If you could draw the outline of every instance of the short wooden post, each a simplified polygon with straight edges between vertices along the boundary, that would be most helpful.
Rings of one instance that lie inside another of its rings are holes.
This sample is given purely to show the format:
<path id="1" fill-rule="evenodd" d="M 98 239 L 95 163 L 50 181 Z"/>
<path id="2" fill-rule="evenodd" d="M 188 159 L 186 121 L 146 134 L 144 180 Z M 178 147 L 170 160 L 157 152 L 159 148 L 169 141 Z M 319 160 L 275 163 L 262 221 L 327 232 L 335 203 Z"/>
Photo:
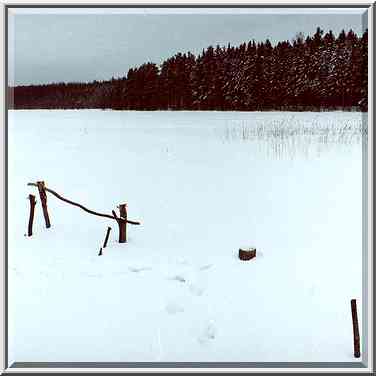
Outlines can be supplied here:
<path id="1" fill-rule="evenodd" d="M 358 323 L 357 310 L 356 299 L 352 299 L 351 302 L 352 319 L 353 327 L 354 350 L 354 357 L 359 359 L 360 355 L 360 343 L 359 328 Z"/>
<path id="2" fill-rule="evenodd" d="M 120 217 L 127 219 L 127 204 L 125 203 L 123 204 L 121 204 L 118 206 L 120 214 Z"/>
<path id="3" fill-rule="evenodd" d="M 119 243 L 123 243 L 127 242 L 127 239 L 126 234 L 127 236 L 126 229 L 127 221 L 123 219 L 119 219 L 118 223 L 119 225 Z"/>
<path id="4" fill-rule="evenodd" d="M 108 227 L 107 230 L 106 236 L 104 241 L 103 248 L 106 248 L 109 237 L 110 231 L 111 231 L 111 227 Z"/>
<path id="5" fill-rule="evenodd" d="M 32 231 L 34 215 L 34 211 L 36 203 L 35 196 L 30 194 L 29 194 L 30 208 L 30 213 L 28 227 L 28 235 L 29 237 L 32 236 Z"/>
<path id="6" fill-rule="evenodd" d="M 119 243 L 124 243 L 127 241 L 126 236 L 126 228 L 127 220 L 121 217 L 118 217 L 115 211 L 113 209 L 112 213 L 114 216 L 118 224 L 119 228 Z"/>
<path id="7" fill-rule="evenodd" d="M 51 226 L 48 212 L 47 205 L 47 196 L 45 188 L 45 184 L 44 181 L 38 181 L 37 184 L 40 197 L 43 211 L 44 218 L 45 220 L 46 228 L 50 228 Z"/>
<path id="8" fill-rule="evenodd" d="M 127 240 L 127 204 L 125 203 L 123 204 L 121 204 L 118 206 L 120 215 L 121 218 L 124 219 L 125 222 L 123 226 L 124 227 L 123 229 L 124 235 L 123 233 L 124 238 L 124 242 L 128 241 Z"/>

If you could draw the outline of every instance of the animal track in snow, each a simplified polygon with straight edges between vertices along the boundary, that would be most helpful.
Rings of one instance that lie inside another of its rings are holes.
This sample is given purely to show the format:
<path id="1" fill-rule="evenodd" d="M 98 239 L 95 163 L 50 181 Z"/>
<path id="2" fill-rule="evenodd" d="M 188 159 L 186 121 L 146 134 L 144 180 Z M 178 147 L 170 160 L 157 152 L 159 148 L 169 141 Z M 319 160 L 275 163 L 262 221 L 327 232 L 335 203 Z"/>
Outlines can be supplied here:
<path id="1" fill-rule="evenodd" d="M 132 267 L 127 268 L 130 269 L 128 270 L 134 273 L 138 273 L 143 271 L 147 271 L 153 269 L 150 267 L 138 267 L 140 268 Z"/>
<path id="2" fill-rule="evenodd" d="M 189 264 L 189 263 L 186 259 L 182 258 L 180 258 L 177 260 L 177 264 L 185 266 L 188 266 Z"/>
<path id="3" fill-rule="evenodd" d="M 168 279 L 176 281 L 178 281 L 182 283 L 185 283 L 186 281 L 186 280 L 183 276 L 179 275 L 176 275 Z"/>
<path id="4" fill-rule="evenodd" d="M 179 304 L 175 302 L 171 302 L 167 303 L 165 308 L 167 312 L 167 313 L 171 314 L 175 314 L 179 313 L 184 312 L 184 307 Z"/>
<path id="5" fill-rule="evenodd" d="M 216 338 L 217 332 L 216 326 L 215 326 L 213 321 L 209 321 L 209 322 L 205 327 L 203 331 L 199 337 L 198 336 L 198 340 L 201 344 L 205 344 L 212 340 L 213 340 Z"/>
<path id="6" fill-rule="evenodd" d="M 86 274 L 87 277 L 94 278 L 102 278 L 102 274 Z"/>
<path id="7" fill-rule="evenodd" d="M 190 284 L 189 287 L 189 291 L 193 294 L 197 296 L 202 296 L 204 292 L 204 288 L 200 286 L 194 284 Z"/>
<path id="8" fill-rule="evenodd" d="M 200 271 L 202 271 L 210 269 L 213 265 L 214 264 L 206 264 L 208 265 L 204 265 L 199 268 Z"/>

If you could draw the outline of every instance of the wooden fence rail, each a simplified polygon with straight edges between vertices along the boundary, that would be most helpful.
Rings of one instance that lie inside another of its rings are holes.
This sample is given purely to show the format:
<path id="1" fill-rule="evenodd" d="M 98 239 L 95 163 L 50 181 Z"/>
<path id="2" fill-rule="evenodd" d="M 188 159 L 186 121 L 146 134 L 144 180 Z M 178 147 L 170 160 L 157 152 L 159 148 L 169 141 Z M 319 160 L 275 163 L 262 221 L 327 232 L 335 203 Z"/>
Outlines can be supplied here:
<path id="1" fill-rule="evenodd" d="M 68 199 L 59 194 L 55 191 L 47 187 L 43 181 L 40 181 L 36 183 L 29 183 L 26 185 L 37 187 L 39 191 L 42 203 L 44 216 L 46 223 L 46 227 L 49 228 L 50 226 L 50 221 L 48 213 L 46 192 L 50 193 L 62 201 L 72 205 L 80 208 L 86 212 L 90 214 L 111 219 L 115 220 L 118 224 L 119 228 L 119 242 L 123 243 L 127 241 L 127 235 L 126 226 L 128 223 L 134 225 L 140 225 L 141 223 L 137 221 L 127 220 L 126 204 L 121 204 L 117 207 L 120 209 L 119 217 L 113 209 L 112 214 L 113 215 L 97 212 L 89 209 L 82 205 L 78 203 Z"/>

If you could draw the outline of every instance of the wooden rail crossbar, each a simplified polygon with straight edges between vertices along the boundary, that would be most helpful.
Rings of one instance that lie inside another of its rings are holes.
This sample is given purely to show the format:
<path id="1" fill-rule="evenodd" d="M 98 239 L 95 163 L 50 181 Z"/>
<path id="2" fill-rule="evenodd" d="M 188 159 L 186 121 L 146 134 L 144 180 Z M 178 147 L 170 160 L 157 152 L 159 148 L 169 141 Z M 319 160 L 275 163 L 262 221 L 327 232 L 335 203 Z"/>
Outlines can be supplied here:
<path id="1" fill-rule="evenodd" d="M 112 215 L 96 212 L 87 208 L 80 204 L 65 198 L 53 190 L 49 188 L 45 187 L 46 191 L 52 194 L 59 199 L 72 205 L 76 206 L 89 213 L 95 215 L 115 220 L 117 218 Z M 137 221 L 126 220 L 128 221 L 126 222 L 135 225 L 140 225 L 141 223 Z M 29 186 L 33 186 L 37 187 L 39 186 L 35 183 L 30 183 L 26 184 Z"/>
<path id="2" fill-rule="evenodd" d="M 123 243 L 127 241 L 126 230 L 126 224 L 139 225 L 142 223 L 136 221 L 128 220 L 127 215 L 126 204 L 122 204 L 119 206 L 120 210 L 120 218 L 115 211 L 112 211 L 112 215 L 98 212 L 89 209 L 82 205 L 78 203 L 63 197 L 55 191 L 51 189 L 46 187 L 43 181 L 35 183 L 29 183 L 26 185 L 37 187 L 39 191 L 42 202 L 44 217 L 45 215 L 46 227 L 49 228 L 50 224 L 47 208 L 47 201 L 46 192 L 48 192 L 64 202 L 80 208 L 86 212 L 90 214 L 98 216 L 115 220 L 118 224 L 119 228 L 119 242 Z"/>
<path id="3" fill-rule="evenodd" d="M 45 190 L 61 200 L 75 206 L 79 207 L 83 210 L 91 214 L 95 215 L 112 219 L 116 219 L 113 216 L 106 214 L 96 212 L 89 209 L 80 204 L 67 199 L 63 197 L 53 190 L 50 189 L 46 187 Z M 30 183 L 26 184 L 29 186 L 33 186 L 37 187 L 39 186 L 35 183 Z"/>

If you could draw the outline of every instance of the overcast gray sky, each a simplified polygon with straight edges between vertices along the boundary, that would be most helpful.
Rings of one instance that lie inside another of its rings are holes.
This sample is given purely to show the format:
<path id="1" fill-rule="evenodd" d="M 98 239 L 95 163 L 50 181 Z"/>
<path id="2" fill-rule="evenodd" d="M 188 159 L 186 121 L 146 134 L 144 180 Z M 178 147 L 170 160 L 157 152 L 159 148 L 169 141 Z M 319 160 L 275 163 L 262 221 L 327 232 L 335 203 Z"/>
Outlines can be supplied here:
<path id="1" fill-rule="evenodd" d="M 12 9 L 9 14 L 8 44 L 9 84 L 13 85 L 76 81 L 84 82 L 125 76 L 129 68 L 150 61 L 158 64 L 175 53 L 190 51 L 197 54 L 210 45 L 236 45 L 250 40 L 263 41 L 268 37 L 272 43 L 287 39 L 291 41 L 298 32 L 302 32 L 306 35 L 313 34 L 318 25 L 327 32 L 330 28 L 337 35 L 342 29 L 352 29 L 360 35 L 366 26 L 362 22 L 362 14 L 366 11 L 359 9 L 322 10 L 294 9 L 287 10 L 243 9 L 210 10 L 200 9 L 193 10 L 143 9 L 99 9 L 83 10 L 55 9 L 51 10 L 23 9 Z"/>

